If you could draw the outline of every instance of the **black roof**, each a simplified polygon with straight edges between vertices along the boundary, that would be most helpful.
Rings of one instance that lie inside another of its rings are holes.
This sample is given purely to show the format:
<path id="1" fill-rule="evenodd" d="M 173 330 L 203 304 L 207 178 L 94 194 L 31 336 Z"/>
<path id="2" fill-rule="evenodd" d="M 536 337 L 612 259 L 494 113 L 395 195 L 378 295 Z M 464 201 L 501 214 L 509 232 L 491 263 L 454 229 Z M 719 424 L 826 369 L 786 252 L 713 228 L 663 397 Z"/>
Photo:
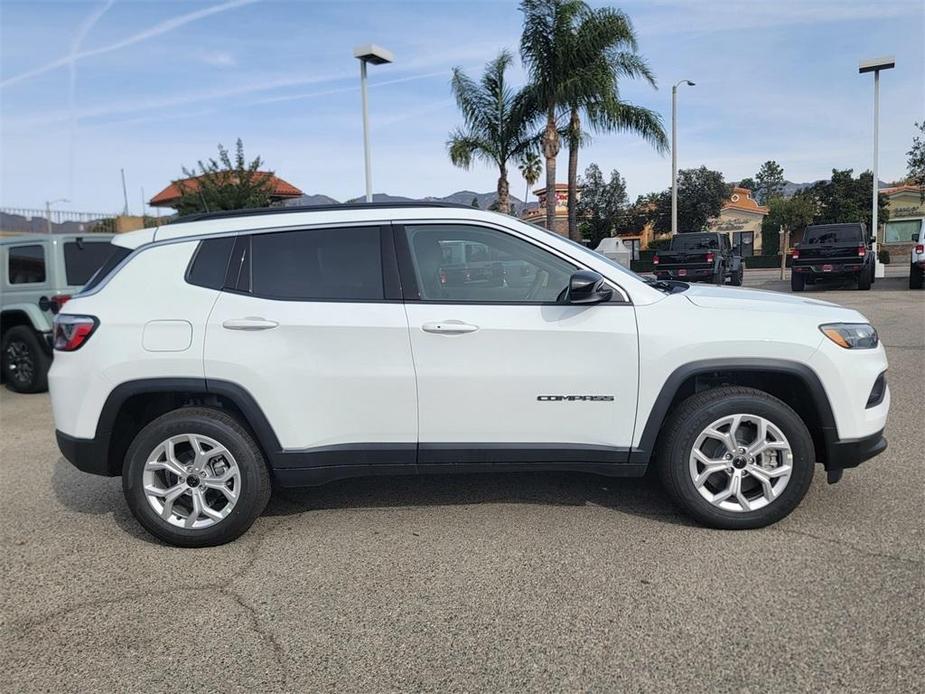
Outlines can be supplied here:
<path id="1" fill-rule="evenodd" d="M 469 206 L 455 203 L 428 201 L 397 201 L 399 202 L 348 203 L 302 206 L 287 206 L 243 209 L 191 214 L 174 218 L 170 223 L 181 223 L 228 218 L 307 212 L 313 212 L 372 209 L 433 208 L 473 209 Z"/>

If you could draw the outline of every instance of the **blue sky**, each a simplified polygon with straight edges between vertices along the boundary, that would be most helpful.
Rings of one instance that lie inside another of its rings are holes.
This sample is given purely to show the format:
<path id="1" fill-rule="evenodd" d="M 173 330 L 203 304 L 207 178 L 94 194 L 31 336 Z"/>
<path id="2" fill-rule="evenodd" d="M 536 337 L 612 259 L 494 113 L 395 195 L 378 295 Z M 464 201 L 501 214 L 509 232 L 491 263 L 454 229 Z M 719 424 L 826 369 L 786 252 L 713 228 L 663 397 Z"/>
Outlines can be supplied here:
<path id="1" fill-rule="evenodd" d="M 447 133 L 461 122 L 447 86 L 452 65 L 460 65 L 474 75 L 502 48 L 517 51 L 522 16 L 513 1 L 358 2 L 213 0 L 209 2 L 109 0 L 0 2 L 0 206 L 39 208 L 46 199 L 70 198 L 61 209 L 109 211 L 123 207 L 119 168 L 125 168 L 131 212 L 140 211 L 142 187 L 148 199 L 198 160 L 242 137 L 248 155 L 260 154 L 271 169 L 305 191 L 345 199 L 362 194 L 363 176 L 358 69 L 351 47 L 373 40 L 395 52 L 396 64 L 369 69 L 375 191 L 410 196 L 445 195 L 460 189 L 493 190 L 497 172 L 477 164 L 470 172 L 451 166 L 444 150 Z M 920 0 L 769 0 L 740 2 L 661 0 L 614 3 L 630 15 L 660 88 L 624 83 L 623 98 L 659 111 L 670 125 L 670 84 L 685 77 L 698 83 L 680 92 L 679 166 L 705 165 L 723 171 L 729 181 L 753 174 L 764 160 L 776 158 L 791 181 L 827 177 L 832 167 L 866 169 L 871 166 L 872 77 L 857 75 L 858 59 L 895 54 L 898 68 L 883 74 L 881 97 L 881 179 L 901 178 L 916 121 L 925 119 L 925 4 Z M 581 155 L 581 169 L 591 162 L 622 172 L 632 196 L 668 187 L 671 161 L 630 135 L 597 135 Z M 511 192 L 523 198 L 525 182 L 514 171 Z M 513 79 L 524 79 L 519 63 Z"/>

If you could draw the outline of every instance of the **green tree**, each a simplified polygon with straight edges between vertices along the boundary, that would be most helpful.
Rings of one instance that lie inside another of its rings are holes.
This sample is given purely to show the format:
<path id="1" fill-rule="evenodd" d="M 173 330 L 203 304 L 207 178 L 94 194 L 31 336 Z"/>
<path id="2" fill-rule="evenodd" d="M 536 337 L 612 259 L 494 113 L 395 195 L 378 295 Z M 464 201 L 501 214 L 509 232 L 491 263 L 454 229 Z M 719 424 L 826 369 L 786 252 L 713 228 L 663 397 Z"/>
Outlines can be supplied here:
<path id="1" fill-rule="evenodd" d="M 907 179 L 909 183 L 914 185 L 925 186 L 925 120 L 921 123 L 916 122 L 915 125 L 920 133 L 913 137 L 913 143 L 911 148 L 907 153 Z M 925 197 L 925 189 L 921 192 Z"/>
<path id="2" fill-rule="evenodd" d="M 785 182 L 783 169 L 778 165 L 776 161 L 770 160 L 763 163 L 755 177 L 755 183 L 756 187 L 752 189 L 755 194 L 755 199 L 761 204 L 766 204 L 773 198 L 782 195 L 786 181 Z"/>
<path id="3" fill-rule="evenodd" d="M 795 196 L 788 199 L 780 197 L 772 198 L 769 202 L 769 214 L 763 219 L 761 230 L 763 255 L 778 255 L 780 247 L 780 231 L 782 227 L 793 234 L 802 233 L 808 225 L 812 223 L 815 213 L 815 208 L 810 199 L 800 196 Z"/>
<path id="4" fill-rule="evenodd" d="M 625 181 L 615 169 L 611 172 L 609 181 L 605 179 L 599 167 L 592 163 L 585 171 L 582 183 L 582 195 L 577 204 L 578 211 L 582 217 L 582 236 L 589 240 L 592 248 L 596 247 L 603 238 L 611 236 L 619 219 L 625 212 L 628 200 Z"/>
<path id="5" fill-rule="evenodd" d="M 575 42 L 593 42 L 603 46 L 601 54 L 587 69 L 577 69 L 567 106 L 569 118 L 566 133 L 568 149 L 568 226 L 570 239 L 580 240 L 581 235 L 578 230 L 578 151 L 587 138 L 582 131 L 582 115 L 592 132 L 630 132 L 640 136 L 662 153 L 668 148 L 668 142 L 660 116 L 653 111 L 622 101 L 619 95 L 619 80 L 624 79 L 643 79 L 655 88 L 655 79 L 645 60 L 637 53 L 638 47 L 635 33 L 628 17 L 621 11 L 606 7 L 582 13 L 580 23 L 567 38 Z M 576 54 L 580 51 L 578 47 L 566 50 L 570 54 Z"/>
<path id="6" fill-rule="evenodd" d="M 866 171 L 854 178 L 852 169 L 842 170 L 833 169 L 831 179 L 827 181 L 818 181 L 811 186 L 800 191 L 794 197 L 808 199 L 814 210 L 813 224 L 822 224 L 860 222 L 866 224 L 870 229 L 871 217 L 871 204 L 873 177 L 871 171 Z M 884 196 L 879 195 L 878 217 L 880 222 L 888 221 L 889 213 Z"/>
<path id="7" fill-rule="evenodd" d="M 754 179 L 750 177 L 746 177 L 738 182 L 737 186 L 748 189 L 754 193 L 757 187 L 757 185 Z"/>
<path id="8" fill-rule="evenodd" d="M 234 161 L 222 145 L 218 144 L 218 159 L 212 158 L 205 162 L 201 160 L 197 162 L 198 172 L 183 167 L 184 180 L 174 181 L 182 195 L 176 207 L 179 216 L 202 212 L 266 207 L 270 206 L 273 187 L 273 172 L 261 171 L 264 163 L 259 156 L 249 163 L 245 159 L 243 144 L 240 138 L 236 142 Z"/>
<path id="9" fill-rule="evenodd" d="M 539 179 L 542 173 L 543 167 L 542 160 L 536 151 L 530 150 L 525 153 L 520 161 L 519 170 L 526 183 L 524 203 L 528 201 L 530 189 Z"/>
<path id="10" fill-rule="evenodd" d="M 661 191 L 638 196 L 635 202 L 624 210 L 617 220 L 615 227 L 616 233 L 640 233 L 650 222 L 654 233 L 658 234 L 670 232 L 671 222 L 671 200 L 669 191 Z"/>
<path id="11" fill-rule="evenodd" d="M 530 129 L 531 119 L 528 99 L 524 90 L 515 90 L 506 82 L 505 74 L 513 59 L 509 52 L 503 50 L 494 60 L 487 64 L 481 80 L 476 83 L 458 67 L 454 68 L 451 87 L 465 124 L 451 133 L 447 145 L 450 158 L 454 165 L 468 169 L 476 158 L 498 167 L 497 196 L 498 208 L 505 213 L 510 213 L 508 173 L 507 168 L 509 160 L 521 158 L 535 143 Z"/>
<path id="12" fill-rule="evenodd" d="M 724 204 L 729 197 L 731 186 L 725 183 L 722 173 L 702 166 L 696 169 L 683 169 L 678 172 L 678 232 L 696 232 L 703 231 L 710 220 L 718 217 Z"/>

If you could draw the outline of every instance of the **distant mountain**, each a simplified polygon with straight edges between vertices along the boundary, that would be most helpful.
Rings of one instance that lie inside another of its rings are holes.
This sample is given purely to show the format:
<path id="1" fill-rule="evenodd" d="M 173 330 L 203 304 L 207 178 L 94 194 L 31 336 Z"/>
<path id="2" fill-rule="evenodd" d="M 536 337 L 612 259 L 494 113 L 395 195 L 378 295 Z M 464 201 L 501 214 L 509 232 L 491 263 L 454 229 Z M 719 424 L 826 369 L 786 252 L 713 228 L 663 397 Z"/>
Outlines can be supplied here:
<path id="1" fill-rule="evenodd" d="M 373 194 L 373 202 L 383 203 L 388 202 L 413 202 L 417 201 L 436 202 L 443 202 L 471 206 L 474 199 L 480 209 L 488 209 L 496 201 L 497 196 L 495 191 L 480 193 L 468 190 L 462 190 L 443 197 L 431 196 L 416 198 L 379 193 Z M 308 206 L 338 204 L 341 202 L 324 194 L 312 194 L 286 200 L 283 206 Z M 512 195 L 508 199 L 518 214 L 524 209 L 525 205 L 520 199 Z M 364 195 L 344 201 L 348 203 L 359 203 L 365 200 Z"/>

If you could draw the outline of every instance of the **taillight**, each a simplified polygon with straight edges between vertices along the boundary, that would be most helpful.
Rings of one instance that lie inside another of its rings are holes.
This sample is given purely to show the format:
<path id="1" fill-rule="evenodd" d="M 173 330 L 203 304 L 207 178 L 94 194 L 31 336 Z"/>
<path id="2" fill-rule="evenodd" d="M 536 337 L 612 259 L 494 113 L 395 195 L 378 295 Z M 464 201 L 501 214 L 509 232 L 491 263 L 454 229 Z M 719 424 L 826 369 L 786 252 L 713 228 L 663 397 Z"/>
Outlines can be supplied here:
<path id="1" fill-rule="evenodd" d="M 707 252 L 706 257 L 706 262 L 711 263 L 713 262 L 715 258 L 715 254 L 712 252 Z"/>
<path id="2" fill-rule="evenodd" d="M 80 348 L 91 336 L 100 323 L 94 316 L 80 315 L 58 314 L 54 320 L 54 338 L 53 345 L 55 350 L 62 351 L 74 351 Z"/>
<path id="3" fill-rule="evenodd" d="M 925 245 L 921 244 L 919 244 L 915 246 L 915 253 L 917 254 L 921 254 L 925 253 Z"/>
<path id="4" fill-rule="evenodd" d="M 792 259 L 795 260 L 799 258 L 799 249 L 795 247 L 792 251 Z"/>
<path id="5" fill-rule="evenodd" d="M 858 257 L 864 257 L 866 254 L 866 247 L 862 245 L 858 246 L 857 253 Z"/>
<path id="6" fill-rule="evenodd" d="M 50 301 L 51 305 L 50 308 L 53 314 L 57 314 L 61 309 L 65 303 L 71 299 L 71 295 L 57 295 L 51 297 Z"/>
<path id="7" fill-rule="evenodd" d="M 658 255 L 655 255 L 653 258 L 653 265 L 658 265 L 660 261 L 660 259 Z"/>

